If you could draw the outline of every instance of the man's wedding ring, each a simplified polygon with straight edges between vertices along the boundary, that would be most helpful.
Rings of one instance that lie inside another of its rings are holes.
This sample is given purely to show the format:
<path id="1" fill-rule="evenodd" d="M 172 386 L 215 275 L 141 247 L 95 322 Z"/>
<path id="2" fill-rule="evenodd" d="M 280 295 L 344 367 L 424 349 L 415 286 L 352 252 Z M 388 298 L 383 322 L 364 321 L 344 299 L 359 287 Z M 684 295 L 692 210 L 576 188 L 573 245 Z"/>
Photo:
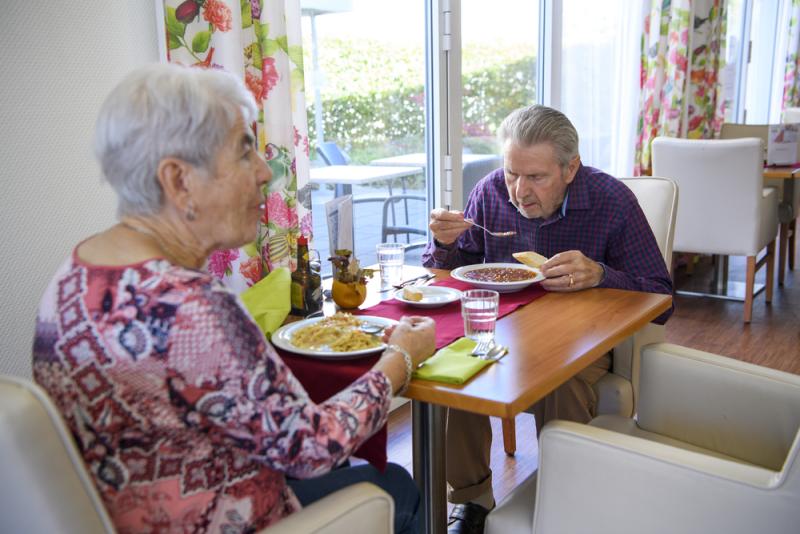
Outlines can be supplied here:
<path id="1" fill-rule="evenodd" d="M 569 274 L 569 288 L 572 288 L 574 284 L 574 279 L 573 274 Z"/>

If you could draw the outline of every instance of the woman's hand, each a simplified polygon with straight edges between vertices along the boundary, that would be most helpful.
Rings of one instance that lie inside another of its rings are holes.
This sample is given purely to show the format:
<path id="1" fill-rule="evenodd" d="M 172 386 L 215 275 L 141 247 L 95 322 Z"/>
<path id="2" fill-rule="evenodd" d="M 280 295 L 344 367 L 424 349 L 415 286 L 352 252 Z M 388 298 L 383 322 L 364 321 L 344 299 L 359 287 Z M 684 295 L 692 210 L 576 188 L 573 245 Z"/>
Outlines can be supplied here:
<path id="1" fill-rule="evenodd" d="M 410 353 L 414 367 L 432 355 L 435 350 L 435 322 L 430 318 L 418 316 L 402 317 L 398 324 L 387 329 L 384 334 L 383 341 L 389 344 L 396 344 Z"/>
<path id="2" fill-rule="evenodd" d="M 571 250 L 555 255 L 542 265 L 541 272 L 547 278 L 540 284 L 549 291 L 575 291 L 595 287 L 603 280 L 604 268 L 598 263 L 592 260 L 579 251 Z"/>

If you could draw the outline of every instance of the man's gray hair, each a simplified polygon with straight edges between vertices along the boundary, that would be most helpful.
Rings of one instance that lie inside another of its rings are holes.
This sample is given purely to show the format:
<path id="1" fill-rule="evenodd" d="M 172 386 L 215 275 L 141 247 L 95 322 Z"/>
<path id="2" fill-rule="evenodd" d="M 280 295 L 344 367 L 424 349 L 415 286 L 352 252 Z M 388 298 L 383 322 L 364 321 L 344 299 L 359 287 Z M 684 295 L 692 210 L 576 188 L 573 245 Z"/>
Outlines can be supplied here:
<path id="1" fill-rule="evenodd" d="M 498 131 L 498 135 L 501 145 L 505 144 L 509 139 L 521 147 L 528 147 L 541 143 L 549 143 L 553 146 L 562 169 L 567 167 L 570 161 L 579 154 L 579 140 L 577 132 L 574 126 L 564 114 L 555 109 L 540 105 L 534 105 L 513 110 L 503 121 Z"/>
<path id="2" fill-rule="evenodd" d="M 211 171 L 215 156 L 225 142 L 240 113 L 246 125 L 255 120 L 257 109 L 254 99 L 241 80 L 227 72 L 162 64 L 151 64 L 136 70 L 124 78 L 111 92 L 102 106 L 96 123 L 94 149 L 104 177 L 118 195 L 118 215 L 152 215 L 159 212 L 163 203 L 163 192 L 157 178 L 158 165 L 165 156 L 179 158 L 205 171 Z"/>

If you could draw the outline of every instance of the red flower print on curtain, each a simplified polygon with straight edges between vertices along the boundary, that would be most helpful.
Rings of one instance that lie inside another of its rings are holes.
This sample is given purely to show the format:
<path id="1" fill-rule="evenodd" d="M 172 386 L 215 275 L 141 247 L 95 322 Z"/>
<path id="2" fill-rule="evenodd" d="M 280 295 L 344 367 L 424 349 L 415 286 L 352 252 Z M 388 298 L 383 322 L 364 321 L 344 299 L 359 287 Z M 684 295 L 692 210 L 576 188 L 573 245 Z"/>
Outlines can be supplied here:
<path id="1" fill-rule="evenodd" d="M 296 240 L 301 233 L 313 239 L 311 219 L 310 191 L 308 182 L 309 160 L 302 63 L 299 2 L 265 2 L 261 0 L 164 0 L 165 16 L 166 61 L 208 68 L 222 68 L 241 75 L 258 104 L 259 116 L 255 124 L 259 152 L 265 155 L 274 177 L 264 190 L 269 205 L 262 220 L 256 241 L 236 251 L 218 251 L 209 258 L 208 270 L 237 292 L 246 289 L 275 267 L 283 266 L 293 268 L 296 255 Z M 226 38 L 231 34 L 237 34 L 237 39 Z"/>
<path id="2" fill-rule="evenodd" d="M 642 73 L 640 111 L 634 168 L 634 175 L 649 173 L 651 161 L 650 144 L 658 136 L 701 138 L 713 138 L 720 128 L 724 112 L 721 86 L 718 82 L 719 73 L 724 65 L 725 0 L 665 0 L 654 3 L 645 23 L 642 44 Z"/>

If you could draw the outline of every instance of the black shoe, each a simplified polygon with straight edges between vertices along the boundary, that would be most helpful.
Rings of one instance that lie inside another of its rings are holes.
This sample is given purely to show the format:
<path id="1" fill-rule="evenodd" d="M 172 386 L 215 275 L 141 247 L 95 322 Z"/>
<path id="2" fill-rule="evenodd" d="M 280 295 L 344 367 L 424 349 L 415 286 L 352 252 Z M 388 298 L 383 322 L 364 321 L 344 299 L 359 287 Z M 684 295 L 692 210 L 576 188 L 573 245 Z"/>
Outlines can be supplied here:
<path id="1" fill-rule="evenodd" d="M 489 511 L 485 508 L 475 503 L 469 502 L 468 503 L 456 505 L 450 514 L 448 521 L 448 534 L 483 534 L 485 521 Z"/>

